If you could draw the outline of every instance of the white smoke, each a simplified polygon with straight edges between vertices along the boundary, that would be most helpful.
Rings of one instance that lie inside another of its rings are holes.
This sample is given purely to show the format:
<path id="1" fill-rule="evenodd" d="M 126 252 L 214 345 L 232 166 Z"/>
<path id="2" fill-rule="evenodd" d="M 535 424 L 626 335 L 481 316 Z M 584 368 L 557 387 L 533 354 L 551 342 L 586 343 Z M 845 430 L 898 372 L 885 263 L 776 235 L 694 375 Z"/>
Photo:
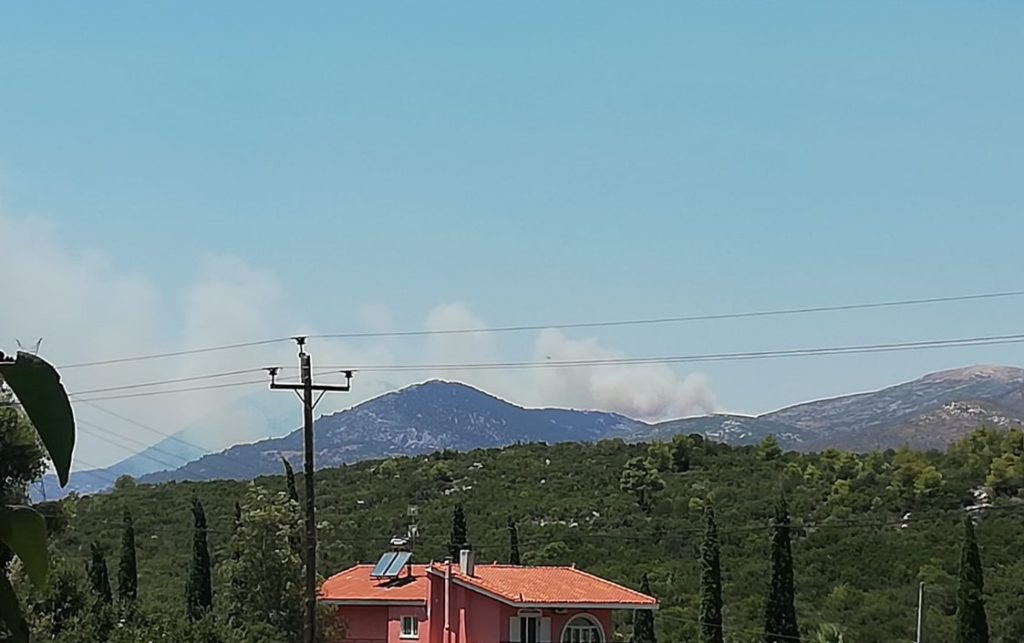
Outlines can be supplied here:
<path id="1" fill-rule="evenodd" d="M 468 329 L 487 329 L 487 324 L 477 316 L 462 302 L 452 302 L 435 306 L 427 316 L 425 328 L 441 334 L 429 335 L 427 341 L 427 354 L 430 364 L 439 365 L 492 363 L 498 360 L 498 348 L 494 334 L 486 332 L 444 334 L 444 331 Z M 442 379 L 463 381 L 490 392 L 503 394 L 512 390 L 514 385 L 505 372 L 498 370 L 487 370 L 439 368 L 430 371 L 428 376 Z M 510 399 L 519 399 L 515 394 Z"/>
<path id="2" fill-rule="evenodd" d="M 714 411 L 715 402 L 706 377 L 699 374 L 681 376 L 664 363 L 639 365 L 542 367 L 508 370 L 438 369 L 431 374 L 436 377 L 464 381 L 513 401 L 533 406 L 556 406 L 609 411 L 644 420 L 660 420 Z M 500 361 L 496 336 L 490 332 L 434 335 L 429 337 L 430 356 L 433 364 L 468 364 Z M 623 358 L 625 353 L 605 347 L 594 338 L 574 339 L 555 329 L 547 329 L 536 334 L 531 361 L 548 362 Z M 428 316 L 426 327 L 434 331 L 473 328 L 487 328 L 487 324 L 460 301 L 436 306 Z"/>
<path id="3" fill-rule="evenodd" d="M 61 366 L 120 357 L 158 353 L 289 336 L 301 329 L 283 311 L 289 310 L 280 281 L 272 271 L 250 265 L 238 257 L 210 254 L 192 268 L 192 280 L 179 289 L 160 290 L 147 277 L 119 268 L 101 254 L 82 250 L 65 242 L 53 224 L 37 219 L 0 216 L 0 349 L 13 353 L 18 341 L 29 346 L 42 337 L 40 354 Z M 77 469 L 105 466 L 163 440 L 165 435 L 210 421 L 214 429 L 190 432 L 186 440 L 203 448 L 217 449 L 289 430 L 301 422 L 298 404 L 282 392 L 271 392 L 259 384 L 220 388 L 221 384 L 265 379 L 264 372 L 163 386 L 158 388 L 208 388 L 183 395 L 159 395 L 98 401 L 97 405 L 148 426 L 151 431 L 82 403 L 73 403 L 81 427 L 75 453 Z M 297 379 L 295 345 L 282 343 L 97 367 L 60 369 L 65 386 L 70 393 L 273 365 L 285 365 L 282 379 Z M 373 343 L 354 345 L 338 340 L 316 340 L 314 369 L 322 373 L 330 366 L 357 363 L 391 364 L 395 360 L 385 344 Z M 359 377 L 362 395 L 377 394 L 392 384 L 369 374 Z M 295 422 L 271 426 L 266 415 L 295 405 Z M 320 413 L 352 404 L 350 395 L 325 396 Z M 157 389 L 146 388 L 90 394 L 94 397 L 150 392 Z M 341 376 L 323 373 L 322 381 L 341 381 Z M 254 412 L 254 407 L 263 407 L 271 412 Z"/>
<path id="4" fill-rule="evenodd" d="M 539 368 L 534 371 L 533 378 L 537 394 L 549 403 L 616 412 L 634 418 L 648 420 L 660 420 L 713 411 L 715 407 L 714 399 L 705 376 L 696 373 L 681 377 L 671 368 L 663 363 L 635 365 L 581 366 Z M 624 353 L 604 347 L 595 339 L 571 339 L 559 330 L 549 329 L 540 332 L 536 340 L 534 358 L 539 361 L 569 361 L 624 358 Z"/>
<path id="5" fill-rule="evenodd" d="M 179 288 L 159 288 L 148 277 L 117 265 L 102 253 L 82 249 L 64 241 L 55 227 L 41 220 L 0 215 L 0 349 L 9 351 L 42 338 L 41 354 L 60 366 L 127 356 L 143 355 L 304 334 L 353 330 L 350 326 L 325 327 L 295 319 L 279 278 L 273 271 L 227 255 L 211 254 L 178 272 L 192 276 Z M 262 371 L 242 375 L 163 386 L 167 388 L 209 388 L 177 394 L 99 401 L 99 405 L 156 429 L 152 432 L 81 403 L 74 404 L 81 428 L 76 453 L 76 469 L 108 465 L 189 426 L 198 427 L 188 440 L 210 450 L 287 431 L 299 425 L 299 405 L 285 393 L 268 391 L 260 384 L 221 388 L 219 384 L 264 379 Z M 705 379 L 696 375 L 682 377 L 666 365 L 480 370 L 377 371 L 357 372 L 352 394 L 325 395 L 317 413 L 330 413 L 391 389 L 432 377 L 460 380 L 520 404 L 600 409 L 653 420 L 712 410 L 714 404 Z M 591 339 L 572 338 L 550 329 L 530 337 L 483 332 L 429 335 L 424 338 L 311 339 L 312 364 L 320 382 L 341 382 L 341 368 L 415 363 L 438 364 L 607 358 L 624 355 Z M 286 366 L 281 379 L 297 378 L 295 345 L 282 343 L 89 368 L 60 368 L 66 387 L 71 393 L 272 365 Z M 426 317 L 425 329 L 437 331 L 488 327 L 462 301 L 437 305 Z M 396 329 L 389 308 L 377 302 L 354 307 L 359 328 L 377 332 Z M 275 423 L 267 419 L 283 408 L 287 419 L 294 403 L 295 419 Z M 132 394 L 137 390 L 123 390 L 91 396 Z"/>

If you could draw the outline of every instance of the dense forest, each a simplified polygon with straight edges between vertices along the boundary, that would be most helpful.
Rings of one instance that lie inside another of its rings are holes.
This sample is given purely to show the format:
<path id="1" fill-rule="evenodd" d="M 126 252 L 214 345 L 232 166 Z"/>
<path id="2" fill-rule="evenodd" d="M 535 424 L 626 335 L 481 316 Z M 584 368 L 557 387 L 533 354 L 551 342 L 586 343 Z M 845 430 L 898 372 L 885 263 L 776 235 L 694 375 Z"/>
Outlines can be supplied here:
<path id="1" fill-rule="evenodd" d="M 771 438 L 756 447 L 732 447 L 691 436 L 651 445 L 606 441 L 594 444 L 523 444 L 505 448 L 365 462 L 317 473 L 321 573 L 326 576 L 358 562 L 374 562 L 394 535 L 405 535 L 413 522 L 417 527 L 414 551 L 419 562 L 446 557 L 454 508 L 463 505 L 469 540 L 483 563 L 509 559 L 509 521 L 514 521 L 524 564 L 572 564 L 636 588 L 644 574 L 663 606 L 655 618 L 658 641 L 698 641 L 700 556 L 705 503 L 714 502 L 721 545 L 726 642 L 761 641 L 769 579 L 769 531 L 776 500 L 785 493 L 792 517 L 797 613 L 807 641 L 824 626 L 835 625 L 849 643 L 913 641 L 918 582 L 926 583 L 928 641 L 954 641 L 957 576 L 965 512 L 974 516 L 985 577 L 985 601 L 993 642 L 1024 641 L 1024 557 L 1024 505 L 1016 498 L 1024 483 L 1024 433 L 979 429 L 945 453 L 900 451 L 860 454 L 827 451 L 817 454 L 783 453 Z M 202 507 L 213 567 L 212 612 L 230 608 L 240 577 L 229 572 L 239 559 L 238 529 L 253 513 L 298 526 L 285 475 L 244 482 L 171 483 L 145 487 L 123 477 L 111 494 L 70 498 L 52 509 L 55 554 L 70 575 L 99 554 L 115 569 L 124 547 L 126 516 L 131 516 L 138 571 L 138 610 L 155 618 L 185 618 L 195 542 L 196 506 Z M 624 614 L 617 631 L 624 641 L 632 629 Z"/>

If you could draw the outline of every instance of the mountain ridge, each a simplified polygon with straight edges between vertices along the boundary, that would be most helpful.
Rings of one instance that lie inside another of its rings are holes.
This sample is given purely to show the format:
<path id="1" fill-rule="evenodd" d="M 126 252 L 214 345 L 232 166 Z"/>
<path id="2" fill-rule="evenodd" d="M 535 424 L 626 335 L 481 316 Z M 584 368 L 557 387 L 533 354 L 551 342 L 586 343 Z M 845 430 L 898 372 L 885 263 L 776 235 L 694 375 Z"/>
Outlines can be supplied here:
<path id="1" fill-rule="evenodd" d="M 552 408 L 525 408 L 464 383 L 440 380 L 428 380 L 382 394 L 342 411 L 319 417 L 314 424 L 318 467 L 329 467 L 374 458 L 420 454 L 447 449 L 462 451 L 532 441 L 554 442 L 598 440 L 610 436 L 629 437 L 647 423 L 609 412 Z M 249 445 L 238 445 L 218 454 L 210 454 L 177 470 L 151 473 L 140 478 L 141 484 L 183 479 L 205 479 L 212 469 L 235 469 L 241 478 L 279 471 L 281 456 L 299 464 L 303 446 L 302 432 L 297 430 L 281 438 L 265 440 Z"/>
<path id="2" fill-rule="evenodd" d="M 650 423 L 609 412 L 548 406 L 525 407 L 460 381 L 432 379 L 389 391 L 347 408 L 315 419 L 318 466 L 331 467 L 368 459 L 422 454 L 446 449 L 461 451 L 535 441 L 552 443 L 617 438 L 629 441 L 668 440 L 677 433 L 695 433 L 734 444 L 755 444 L 768 435 L 776 436 L 783 448 L 803 451 L 827 449 L 865 450 L 894 448 L 904 445 L 919 449 L 939 449 L 979 425 L 1024 426 L 1024 369 L 1010 366 L 978 365 L 929 373 L 915 379 L 873 390 L 799 403 L 759 415 L 719 413 Z M 281 456 L 299 465 L 303 446 L 301 429 L 285 435 L 232 446 L 218 452 L 206 454 L 178 468 L 147 472 L 137 478 L 140 483 L 227 478 L 250 478 L 279 471 Z M 100 490 L 102 470 L 77 472 L 91 483 L 86 492 Z"/>

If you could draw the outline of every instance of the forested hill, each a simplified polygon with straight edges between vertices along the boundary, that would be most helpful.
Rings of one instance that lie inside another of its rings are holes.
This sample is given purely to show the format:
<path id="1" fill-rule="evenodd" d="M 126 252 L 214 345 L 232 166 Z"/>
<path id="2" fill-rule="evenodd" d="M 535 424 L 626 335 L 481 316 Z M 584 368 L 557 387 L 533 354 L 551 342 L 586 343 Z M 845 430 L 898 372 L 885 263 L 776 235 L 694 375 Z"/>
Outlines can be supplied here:
<path id="1" fill-rule="evenodd" d="M 928 641 L 953 641 L 953 604 L 964 506 L 989 503 L 979 489 L 988 484 L 994 506 L 976 511 L 993 642 L 1024 641 L 1024 557 L 1024 508 L 1016 497 L 1024 483 L 1024 433 L 1014 432 L 979 431 L 944 454 L 903 451 L 854 455 L 829 450 L 821 454 L 782 453 L 773 445 L 732 447 L 689 439 L 650 447 L 616 440 L 552 445 L 530 444 L 458 454 L 451 452 L 362 463 L 322 471 L 317 477 L 321 548 L 319 568 L 325 576 L 357 562 L 374 561 L 392 536 L 405 533 L 410 520 L 418 521 L 417 560 L 441 559 L 445 554 L 454 505 L 464 502 L 472 544 L 483 561 L 507 559 L 507 517 L 517 520 L 525 563 L 571 563 L 634 587 L 646 571 L 663 606 L 656 618 L 660 642 L 696 641 L 699 578 L 696 557 L 702 533 L 701 503 L 713 497 L 721 531 L 728 641 L 757 641 L 769 576 L 768 521 L 780 487 L 787 489 L 794 521 L 802 525 L 794 543 L 800 624 L 809 633 L 822 623 L 836 623 L 853 643 L 911 642 L 918 581 L 928 583 Z M 234 505 L 251 483 L 215 481 L 136 486 L 125 484 L 110 494 L 69 500 L 70 525 L 57 541 L 57 549 L 74 559 L 85 558 L 91 541 L 98 540 L 116 565 L 122 512 L 129 508 L 134 515 L 140 571 L 140 601 L 160 609 L 180 610 L 191 548 L 190 500 L 197 497 L 205 505 L 216 566 L 227 560 Z M 624 466 L 634 457 L 651 467 L 648 510 L 619 485 Z M 264 477 L 254 483 L 283 491 L 283 477 Z M 214 596 L 226 589 L 219 574 Z"/>
<path id="2" fill-rule="evenodd" d="M 717 413 L 651 424 L 608 412 L 554 408 L 525 408 L 462 383 L 432 380 L 393 391 L 316 420 L 317 466 L 326 467 L 379 458 L 420 455 L 446 449 L 460 451 L 500 447 L 521 442 L 570 442 L 620 438 L 640 442 L 671 439 L 674 434 L 700 433 L 711 439 L 735 445 L 754 444 L 773 434 L 785 448 L 815 452 L 829 447 L 864 452 L 908 445 L 918 450 L 943 449 L 979 426 L 1024 427 L 1024 369 L 999 366 L 976 366 L 935 373 L 879 390 L 799 404 L 756 417 Z M 73 472 L 70 485 L 62 490 L 53 475 L 46 475 L 35 499 L 57 499 L 70 492 L 91 493 L 108 489 L 121 474 L 130 474 L 145 483 L 192 480 L 247 479 L 277 472 L 281 456 L 300 465 L 303 439 L 301 431 L 291 431 L 293 418 L 279 431 L 282 437 L 242 443 L 216 453 L 182 449 L 197 442 L 189 431 L 171 436 L 159 445 L 105 469 Z M 281 410 L 261 397 L 250 411 L 266 420 Z M 190 431 L 238 433 L 238 426 L 228 421 L 225 425 L 205 424 Z"/>

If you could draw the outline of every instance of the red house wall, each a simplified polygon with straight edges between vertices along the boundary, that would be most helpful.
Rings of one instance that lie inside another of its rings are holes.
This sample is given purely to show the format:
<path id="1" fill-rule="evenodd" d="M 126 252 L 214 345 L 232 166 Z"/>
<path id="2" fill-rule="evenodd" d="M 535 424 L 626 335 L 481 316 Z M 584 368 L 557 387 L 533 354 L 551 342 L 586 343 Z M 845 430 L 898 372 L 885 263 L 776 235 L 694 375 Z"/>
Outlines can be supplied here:
<path id="1" fill-rule="evenodd" d="M 388 641 L 389 608 L 388 606 L 343 606 L 338 609 L 345 626 L 345 640 Z"/>
<path id="2" fill-rule="evenodd" d="M 347 626 L 345 641 L 393 643 L 409 643 L 408 639 L 401 639 L 401 617 L 407 615 L 416 615 L 420 620 L 418 643 L 498 643 L 509 640 L 509 620 L 518 615 L 520 610 L 479 593 L 452 583 L 449 607 L 451 635 L 447 642 L 444 636 L 445 606 L 444 577 L 431 575 L 428 589 L 427 608 L 414 606 L 345 606 L 338 609 Z M 612 640 L 612 610 L 585 610 L 573 609 L 563 610 L 541 609 L 541 617 L 551 619 L 551 641 L 559 641 L 566 624 L 577 615 L 586 614 L 601 623 L 606 640 Z"/>

